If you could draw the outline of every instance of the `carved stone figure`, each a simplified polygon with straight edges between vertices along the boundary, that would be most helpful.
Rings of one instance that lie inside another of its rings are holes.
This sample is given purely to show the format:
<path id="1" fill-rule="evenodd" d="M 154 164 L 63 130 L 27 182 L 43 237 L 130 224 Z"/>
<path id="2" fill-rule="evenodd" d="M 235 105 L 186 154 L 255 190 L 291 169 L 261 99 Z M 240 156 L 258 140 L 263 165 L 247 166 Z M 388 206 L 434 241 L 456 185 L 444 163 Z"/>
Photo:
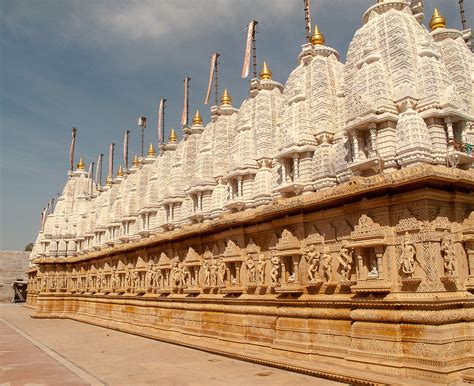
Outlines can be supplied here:
<path id="1" fill-rule="evenodd" d="M 265 256 L 264 254 L 260 254 L 256 269 L 257 271 L 257 279 L 259 284 L 261 285 L 265 283 L 265 277 L 266 263 Z"/>
<path id="2" fill-rule="evenodd" d="M 131 274 L 132 285 L 134 289 L 138 289 L 140 285 L 140 279 L 139 274 L 137 270 L 133 270 Z"/>
<path id="3" fill-rule="evenodd" d="M 412 278 L 415 270 L 416 253 L 416 249 L 411 239 L 410 235 L 406 231 L 404 238 L 402 246 L 401 257 L 401 270 L 408 278 Z"/>
<path id="4" fill-rule="evenodd" d="M 145 275 L 145 284 L 146 288 L 151 288 L 153 284 L 154 269 L 154 265 L 152 260 L 149 260 L 147 264 L 147 267 Z"/>
<path id="5" fill-rule="evenodd" d="M 341 246 L 340 253 L 337 257 L 338 260 L 340 264 L 340 271 L 341 279 L 342 281 L 349 280 L 350 278 L 351 271 L 353 262 L 353 250 L 351 250 L 345 246 Z"/>
<path id="6" fill-rule="evenodd" d="M 441 247 L 441 254 L 443 258 L 445 274 L 447 276 L 451 276 L 451 277 L 455 276 L 456 266 L 456 257 L 454 248 L 454 244 L 451 238 L 446 236 L 442 238 Z"/>
<path id="7" fill-rule="evenodd" d="M 308 264 L 308 269 L 307 273 L 309 282 L 315 282 L 319 280 L 319 272 L 321 260 L 320 257 L 320 252 L 317 252 L 315 245 L 310 245 L 306 251 L 305 258 Z"/>
<path id="8" fill-rule="evenodd" d="M 218 284 L 219 286 L 223 286 L 225 283 L 226 265 L 222 258 L 220 258 L 218 262 L 217 272 L 218 278 Z"/>
<path id="9" fill-rule="evenodd" d="M 270 260 L 272 266 L 271 271 L 271 283 L 274 284 L 278 283 L 280 274 L 280 259 L 276 254 L 275 256 L 274 251 L 272 251 L 272 256 Z"/>
<path id="10" fill-rule="evenodd" d="M 246 263 L 247 273 L 247 279 L 248 283 L 255 283 L 256 281 L 256 266 L 254 261 L 251 255 L 247 255 L 245 263 Z"/>
<path id="11" fill-rule="evenodd" d="M 215 261 L 213 260 L 212 259 L 210 266 L 209 264 L 210 272 L 210 280 L 212 288 L 217 286 L 217 265 Z"/>
<path id="12" fill-rule="evenodd" d="M 207 260 L 204 260 L 202 265 L 203 279 L 203 283 L 204 287 L 210 287 L 211 285 L 211 277 L 209 264 Z"/>
<path id="13" fill-rule="evenodd" d="M 322 263 L 321 261 L 322 268 L 322 272 L 323 280 L 327 283 L 332 281 L 332 256 L 329 252 L 329 248 L 325 246 L 322 255 Z"/>
<path id="14" fill-rule="evenodd" d="M 378 278 L 379 276 L 379 274 L 377 264 L 377 262 L 374 258 L 371 263 L 372 265 L 371 270 L 369 271 L 367 276 L 370 278 Z"/>

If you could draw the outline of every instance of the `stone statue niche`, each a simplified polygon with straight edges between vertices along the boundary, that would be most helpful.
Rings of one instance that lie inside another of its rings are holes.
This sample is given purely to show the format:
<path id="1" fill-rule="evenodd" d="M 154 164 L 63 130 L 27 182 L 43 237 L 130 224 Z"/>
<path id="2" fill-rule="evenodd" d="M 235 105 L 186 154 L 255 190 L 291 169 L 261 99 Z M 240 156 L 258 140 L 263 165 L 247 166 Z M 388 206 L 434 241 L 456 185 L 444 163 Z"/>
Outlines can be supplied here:
<path id="1" fill-rule="evenodd" d="M 283 294 L 299 294 L 303 293 L 303 289 L 300 271 L 300 264 L 302 256 L 302 242 L 288 230 L 285 228 L 278 242 L 272 252 L 272 265 L 274 265 L 274 260 L 279 259 L 280 265 L 280 272 L 273 272 L 278 275 L 278 282 L 273 283 L 275 292 Z"/>
<path id="2" fill-rule="evenodd" d="M 229 240 L 223 254 L 222 259 L 225 264 L 226 268 L 226 284 L 224 288 L 222 288 L 222 292 L 227 294 L 231 294 L 238 295 L 244 293 L 244 287 L 242 283 L 241 272 L 242 264 L 244 259 L 243 252 L 237 245 L 233 240 Z"/>
<path id="3" fill-rule="evenodd" d="M 385 293 L 390 292 L 392 286 L 387 273 L 385 258 L 385 252 L 388 244 L 383 227 L 364 214 L 359 219 L 358 224 L 351 233 L 349 242 L 341 247 L 339 254 L 338 260 L 347 262 L 352 267 L 353 263 L 356 268 L 356 277 L 354 281 L 349 277 L 348 268 L 341 264 L 341 283 L 350 286 L 353 292 L 360 293 Z M 344 278 L 342 273 L 346 276 Z"/>

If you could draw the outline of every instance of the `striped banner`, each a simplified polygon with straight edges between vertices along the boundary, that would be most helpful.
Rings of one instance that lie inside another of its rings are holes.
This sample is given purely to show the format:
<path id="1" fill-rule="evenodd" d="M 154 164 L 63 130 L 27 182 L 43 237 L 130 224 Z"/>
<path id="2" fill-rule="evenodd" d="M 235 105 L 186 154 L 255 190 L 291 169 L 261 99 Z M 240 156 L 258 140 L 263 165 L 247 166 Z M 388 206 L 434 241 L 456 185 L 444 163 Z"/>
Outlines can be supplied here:
<path id="1" fill-rule="evenodd" d="M 99 154 L 96 166 L 96 180 L 95 182 L 96 186 L 101 186 L 102 180 L 101 182 L 102 176 L 102 164 L 103 154 Z"/>
<path id="2" fill-rule="evenodd" d="M 206 95 L 204 103 L 208 104 L 211 91 L 212 84 L 217 61 L 218 56 L 220 55 L 217 53 L 213 53 L 211 57 L 210 70 L 208 86 Z"/>
<path id="3" fill-rule="evenodd" d="M 159 143 L 161 143 L 161 145 L 164 141 L 164 136 L 163 123 L 163 119 L 162 121 L 163 115 L 164 103 L 165 99 L 163 98 L 162 98 L 159 105 L 158 112 L 157 128 L 158 134 Z"/>
<path id="4" fill-rule="evenodd" d="M 186 77 L 184 80 L 184 97 L 183 110 L 181 120 L 181 125 L 183 126 L 187 126 L 188 124 L 188 101 L 189 83 L 190 77 Z"/>
<path id="5" fill-rule="evenodd" d="M 254 34 L 255 24 L 255 20 L 252 20 L 248 25 L 248 31 L 245 50 L 244 56 L 244 60 L 243 64 L 241 77 L 243 78 L 247 78 L 249 73 L 250 59 L 251 51 L 252 39 Z"/>
<path id="6" fill-rule="evenodd" d="M 114 149 L 114 143 L 111 143 L 109 146 L 109 158 L 108 173 L 108 177 L 114 178 L 113 177 L 113 167 Z"/>
<path id="7" fill-rule="evenodd" d="M 74 152 L 76 140 L 76 134 L 77 130 L 74 126 L 72 129 L 72 139 L 70 147 L 70 170 L 73 171 L 74 171 Z"/>
<path id="8" fill-rule="evenodd" d="M 127 170 L 128 168 L 128 147 L 129 135 L 130 131 L 128 130 L 126 130 L 124 136 L 123 154 L 124 160 L 125 169 Z"/>

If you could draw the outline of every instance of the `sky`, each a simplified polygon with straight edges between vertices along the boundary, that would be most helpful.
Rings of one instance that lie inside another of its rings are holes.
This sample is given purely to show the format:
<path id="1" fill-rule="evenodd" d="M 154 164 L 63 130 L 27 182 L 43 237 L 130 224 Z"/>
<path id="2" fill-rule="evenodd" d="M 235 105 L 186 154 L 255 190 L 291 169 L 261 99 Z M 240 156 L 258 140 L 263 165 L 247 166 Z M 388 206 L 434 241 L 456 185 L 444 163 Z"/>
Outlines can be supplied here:
<path id="1" fill-rule="evenodd" d="M 167 97 L 166 122 L 166 138 L 171 127 L 178 129 L 183 102 L 183 78 L 190 75 L 190 103 L 191 117 L 198 108 L 207 123 L 209 119 L 209 107 L 203 104 L 208 79 L 210 54 L 220 52 L 220 85 L 229 89 L 236 108 L 248 94 L 248 80 L 240 78 L 247 24 L 252 19 L 258 20 L 257 57 L 260 67 L 264 59 L 273 71 L 273 78 L 284 84 L 289 74 L 296 65 L 296 59 L 305 40 L 303 0 L 0 0 L 0 250 L 21 250 L 36 238 L 42 209 L 50 199 L 62 190 L 66 180 L 72 127 L 78 128 L 75 164 L 82 155 L 86 164 L 96 160 L 99 153 L 107 154 L 109 142 L 116 143 L 115 165 L 122 163 L 122 145 L 124 130 L 131 130 L 130 147 L 131 156 L 140 152 L 140 133 L 137 127 L 137 117 L 148 116 L 148 126 L 145 130 L 145 143 L 157 143 L 156 118 L 160 98 Z M 317 24 L 326 37 L 326 44 L 338 50 L 343 60 L 352 36 L 360 26 L 363 13 L 376 0 L 312 0 L 311 5 L 313 24 Z M 457 0 L 425 0 L 426 24 L 436 5 L 447 19 L 448 27 L 460 28 Z M 468 23 L 474 20 L 474 1 L 467 0 L 465 6 Z"/>

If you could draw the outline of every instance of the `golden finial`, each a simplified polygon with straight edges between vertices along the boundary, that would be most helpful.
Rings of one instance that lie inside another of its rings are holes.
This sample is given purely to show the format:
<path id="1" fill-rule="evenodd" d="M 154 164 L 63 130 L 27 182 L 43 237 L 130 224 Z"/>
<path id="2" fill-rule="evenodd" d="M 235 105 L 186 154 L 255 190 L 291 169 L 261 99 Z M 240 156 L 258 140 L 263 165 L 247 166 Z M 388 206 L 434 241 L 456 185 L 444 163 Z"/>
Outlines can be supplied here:
<path id="1" fill-rule="evenodd" d="M 81 171 L 85 170 L 85 165 L 82 157 L 81 157 L 78 164 L 77 165 L 77 170 L 83 170 Z"/>
<path id="2" fill-rule="evenodd" d="M 317 25 L 315 25 L 313 34 L 312 35 L 310 39 L 311 44 L 316 45 L 324 45 L 325 41 L 324 35 L 320 32 Z"/>
<path id="3" fill-rule="evenodd" d="M 435 8 L 431 19 L 429 24 L 430 28 L 431 32 L 432 31 L 439 28 L 446 28 L 446 21 L 444 17 L 440 15 L 440 14 L 437 8 Z"/>
<path id="4" fill-rule="evenodd" d="M 108 175 L 106 180 L 106 184 L 107 186 L 111 186 L 113 181 L 111 176 L 109 175 Z"/>
<path id="5" fill-rule="evenodd" d="M 156 155 L 156 153 L 152 143 L 150 143 L 150 144 L 147 155 L 149 157 L 155 157 Z"/>
<path id="6" fill-rule="evenodd" d="M 221 106 L 231 106 L 232 104 L 232 99 L 228 92 L 228 91 L 225 87 L 224 92 L 221 98 Z"/>
<path id="7" fill-rule="evenodd" d="M 271 80 L 272 78 L 272 72 L 265 61 L 264 61 L 262 69 L 259 74 L 259 76 L 261 80 Z"/>
<path id="8" fill-rule="evenodd" d="M 123 177 L 124 175 L 122 166 L 120 165 L 117 173 L 117 177 Z"/>
<path id="9" fill-rule="evenodd" d="M 175 132 L 174 128 L 171 128 L 170 134 L 169 137 L 169 141 L 167 142 L 172 143 L 176 143 L 177 139 L 177 136 Z"/>
<path id="10" fill-rule="evenodd" d="M 133 160 L 132 165 L 134 167 L 139 167 L 140 165 L 140 163 L 137 155 L 135 155 Z"/>
<path id="11" fill-rule="evenodd" d="M 199 110 L 196 110 L 196 113 L 192 120 L 192 124 L 195 125 L 202 125 L 203 121 L 203 120 L 199 112 Z"/>

